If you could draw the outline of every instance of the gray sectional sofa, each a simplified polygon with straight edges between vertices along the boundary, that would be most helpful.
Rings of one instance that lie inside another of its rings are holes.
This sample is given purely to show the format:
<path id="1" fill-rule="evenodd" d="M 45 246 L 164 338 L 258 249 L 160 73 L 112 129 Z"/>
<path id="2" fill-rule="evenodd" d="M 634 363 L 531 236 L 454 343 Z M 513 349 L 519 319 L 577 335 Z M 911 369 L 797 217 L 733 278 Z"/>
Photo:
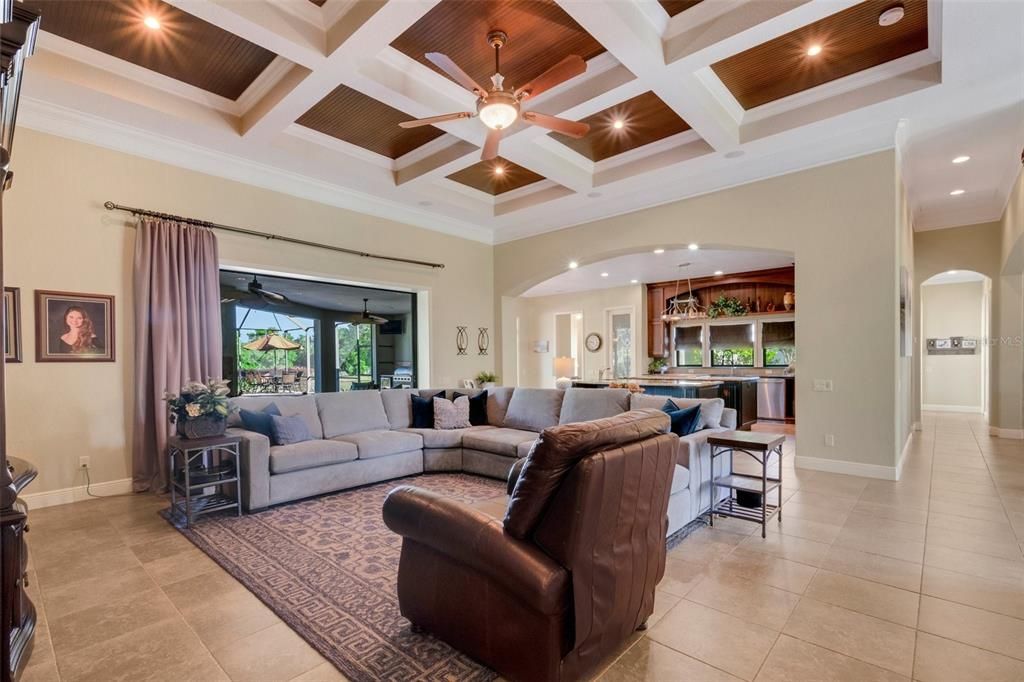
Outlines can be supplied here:
<path id="1" fill-rule="evenodd" d="M 612 416 L 631 409 L 660 408 L 667 398 L 628 393 L 625 389 L 572 388 L 567 390 L 499 387 L 488 389 L 487 425 L 451 430 L 413 428 L 411 394 L 430 397 L 443 389 L 360 391 L 297 396 L 243 396 L 230 400 L 238 408 L 260 410 L 274 402 L 284 415 L 300 415 L 314 439 L 289 445 L 273 446 L 265 435 L 243 429 L 237 411 L 230 414 L 228 434 L 241 436 L 242 503 L 248 512 L 307 497 L 425 472 L 461 471 L 505 480 L 515 461 L 527 455 L 542 429 L 551 426 Z M 699 400 L 674 399 L 681 407 L 702 402 L 702 420 L 710 423 L 705 429 L 680 439 L 679 457 L 672 483 L 669 511 L 669 534 L 676 531 L 708 508 L 710 502 L 708 434 L 735 428 L 736 411 L 724 408 L 721 399 Z M 717 476 L 732 465 L 727 457 L 716 462 Z M 474 396 L 480 392 L 445 388 L 442 395 L 451 399 L 454 390 Z"/>

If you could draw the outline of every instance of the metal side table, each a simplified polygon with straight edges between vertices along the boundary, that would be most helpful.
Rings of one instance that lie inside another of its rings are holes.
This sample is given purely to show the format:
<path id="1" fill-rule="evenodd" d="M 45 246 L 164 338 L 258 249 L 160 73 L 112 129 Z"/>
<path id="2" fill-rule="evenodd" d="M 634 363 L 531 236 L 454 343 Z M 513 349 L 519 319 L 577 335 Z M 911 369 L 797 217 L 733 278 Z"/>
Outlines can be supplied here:
<path id="1" fill-rule="evenodd" d="M 712 503 L 708 512 L 710 524 L 713 528 L 715 514 L 749 520 L 761 525 L 762 538 L 766 538 L 766 523 L 775 515 L 781 523 L 782 499 L 782 447 L 785 441 L 785 435 L 781 434 L 743 431 L 728 431 L 714 434 L 708 438 L 711 454 L 711 467 Z M 745 453 L 760 465 L 760 476 L 734 473 L 716 477 L 714 463 L 717 457 L 735 452 Z M 740 506 L 736 501 L 734 491 L 743 491 L 759 494 L 761 498 L 760 508 Z M 773 453 L 778 455 L 779 473 L 777 478 L 768 477 L 768 469 Z M 778 490 L 778 505 L 768 504 L 768 493 Z M 729 489 L 728 497 L 717 501 L 719 488 Z"/>
<path id="2" fill-rule="evenodd" d="M 241 487 L 239 483 L 239 450 L 240 436 L 218 436 L 200 439 L 187 439 L 175 436 L 168 439 L 168 456 L 170 469 L 171 515 L 183 517 L 187 527 L 191 528 L 196 516 L 235 508 L 237 516 L 241 516 Z"/>

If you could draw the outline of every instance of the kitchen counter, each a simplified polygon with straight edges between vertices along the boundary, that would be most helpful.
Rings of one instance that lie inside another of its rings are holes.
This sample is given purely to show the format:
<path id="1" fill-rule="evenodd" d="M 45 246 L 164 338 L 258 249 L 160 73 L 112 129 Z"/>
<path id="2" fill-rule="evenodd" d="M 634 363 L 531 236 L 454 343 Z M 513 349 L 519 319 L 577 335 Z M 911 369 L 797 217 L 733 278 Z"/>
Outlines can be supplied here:
<path id="1" fill-rule="evenodd" d="M 607 386 L 612 383 L 621 384 L 628 383 L 637 384 L 641 386 L 677 386 L 699 388 L 715 387 L 721 384 L 722 380 L 699 378 L 701 379 L 677 378 L 661 375 L 657 376 L 628 377 L 607 381 L 586 381 L 580 380 L 574 381 L 574 385 L 599 386 Z"/>

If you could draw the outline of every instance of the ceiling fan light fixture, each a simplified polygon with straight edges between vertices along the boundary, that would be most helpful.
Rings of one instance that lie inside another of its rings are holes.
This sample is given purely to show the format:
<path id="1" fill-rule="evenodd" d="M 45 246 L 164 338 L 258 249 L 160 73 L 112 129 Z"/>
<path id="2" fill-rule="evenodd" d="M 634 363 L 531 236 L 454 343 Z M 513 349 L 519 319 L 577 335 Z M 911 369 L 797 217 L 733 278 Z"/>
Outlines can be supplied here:
<path id="1" fill-rule="evenodd" d="M 520 110 L 519 105 L 514 96 L 509 93 L 499 91 L 490 93 L 486 100 L 481 100 L 478 109 L 479 118 L 487 127 L 493 130 L 503 130 L 514 124 L 519 117 Z"/>

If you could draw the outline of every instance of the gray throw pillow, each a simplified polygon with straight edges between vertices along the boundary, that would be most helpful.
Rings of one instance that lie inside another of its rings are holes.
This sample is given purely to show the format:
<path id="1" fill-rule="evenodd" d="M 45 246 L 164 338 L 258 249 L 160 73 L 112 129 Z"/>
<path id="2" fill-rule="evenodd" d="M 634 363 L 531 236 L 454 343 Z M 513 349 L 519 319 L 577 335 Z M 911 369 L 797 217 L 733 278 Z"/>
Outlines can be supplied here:
<path id="1" fill-rule="evenodd" d="M 452 401 L 439 397 L 433 398 L 434 423 L 433 428 L 440 430 L 444 430 L 468 428 L 471 424 L 469 419 L 470 405 L 468 396 L 461 396 Z"/>
<path id="2" fill-rule="evenodd" d="M 273 438 L 274 445 L 288 445 L 307 441 L 313 439 L 309 428 L 301 416 L 297 415 L 289 416 L 283 416 L 271 415 Z"/>

